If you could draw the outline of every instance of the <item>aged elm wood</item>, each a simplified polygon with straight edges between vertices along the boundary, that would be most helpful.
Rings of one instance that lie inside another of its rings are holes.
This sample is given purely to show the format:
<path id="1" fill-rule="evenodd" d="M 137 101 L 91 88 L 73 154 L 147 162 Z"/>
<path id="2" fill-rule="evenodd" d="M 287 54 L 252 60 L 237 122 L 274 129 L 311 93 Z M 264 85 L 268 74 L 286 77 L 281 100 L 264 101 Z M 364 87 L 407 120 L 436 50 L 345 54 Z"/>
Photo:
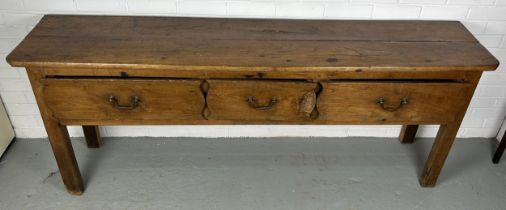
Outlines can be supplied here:
<path id="1" fill-rule="evenodd" d="M 100 131 L 97 126 L 84 125 L 83 128 L 84 137 L 86 140 L 86 144 L 88 147 L 89 148 L 99 148 L 102 144 L 102 139 L 100 136 Z"/>
<path id="2" fill-rule="evenodd" d="M 419 124 L 437 124 L 441 126 L 420 178 L 420 184 L 427 187 L 434 186 L 457 133 L 466 110 L 483 71 L 497 69 L 498 62 L 467 30 L 461 23 L 454 21 L 425 21 L 309 20 L 224 19 L 203 18 L 46 15 L 22 42 L 6 57 L 11 66 L 26 67 L 65 186 L 72 194 L 81 194 L 84 188 L 65 125 L 83 125 L 89 147 L 98 146 L 100 142 L 97 127 L 102 125 L 241 124 L 348 124 L 403 125 L 400 140 L 404 143 L 412 142 Z"/>
<path id="3" fill-rule="evenodd" d="M 372 80 L 385 79 L 408 79 L 453 80 L 457 78 L 464 79 L 475 73 L 471 71 L 434 70 L 416 71 L 402 71 L 385 69 L 380 71 L 368 70 L 365 68 L 353 68 L 336 71 L 332 70 L 323 71 L 309 70 L 303 70 L 295 72 L 279 70 L 275 71 L 259 68 L 240 68 L 240 70 L 235 70 L 225 71 L 216 67 L 212 67 L 205 69 L 181 68 L 175 69 L 168 65 L 166 69 L 139 69 L 117 68 L 108 68 L 107 71 L 87 68 L 71 68 L 73 67 L 43 69 L 50 76 L 85 77 L 91 75 L 98 77 L 121 77 L 126 75 L 129 77 L 140 78 L 163 77 L 188 78 L 208 79 L 212 78 L 263 79 L 287 79 L 318 80 L 357 79 L 368 79 Z"/>
<path id="4" fill-rule="evenodd" d="M 83 131 L 87 145 L 88 148 L 98 148 L 101 146 L 102 142 L 99 129 L 98 126 L 82 126 L 83 130 Z"/>
<path id="5" fill-rule="evenodd" d="M 148 79 L 58 79 L 50 78 L 41 80 L 43 88 L 41 93 L 45 99 L 45 103 L 51 107 L 53 115 L 57 118 L 63 120 L 69 119 L 73 120 L 86 119 L 105 120 L 109 119 L 119 121 L 125 119 L 147 120 L 152 119 L 202 119 L 201 113 L 205 103 L 200 88 L 201 81 L 197 80 Z M 133 97 L 138 97 L 138 102 L 133 106 Z M 114 100 L 110 101 L 113 96 Z"/>
<path id="6" fill-rule="evenodd" d="M 351 69 L 372 70 L 466 70 L 489 70 L 495 68 L 497 62 L 488 52 L 459 22 L 442 21 L 314 21 L 229 19 L 136 17 L 78 16 L 47 15 L 7 59 L 13 66 L 36 67 L 62 67 L 127 68 L 134 69 L 143 68 L 164 69 L 170 66 L 174 68 L 199 69 L 217 68 L 223 70 L 237 70 L 251 68 L 270 70 L 286 70 L 290 72 L 298 72 L 304 70 L 322 71 Z"/>
<path id="7" fill-rule="evenodd" d="M 304 121 L 309 118 L 314 109 L 315 102 L 316 97 L 315 93 L 319 86 L 313 82 L 264 81 L 215 80 L 208 80 L 209 88 L 207 95 L 207 106 L 208 110 L 207 119 L 213 119 L 236 120 L 247 121 L 251 120 L 270 121 Z M 303 110 L 303 104 L 309 102 L 310 98 L 302 98 L 307 94 L 312 94 L 314 98 L 313 102 L 308 111 Z M 264 109 L 260 113 L 258 109 Z"/>
<path id="8" fill-rule="evenodd" d="M 399 141 L 402 143 L 413 143 L 416 136 L 416 133 L 419 126 L 417 125 L 404 125 L 401 127 L 401 131 L 399 137 Z"/>
<path id="9" fill-rule="evenodd" d="M 504 135 L 493 157 L 492 162 L 495 164 L 499 163 L 500 160 L 506 148 L 506 130 Z"/>
<path id="10" fill-rule="evenodd" d="M 469 97 L 465 93 L 474 88 L 471 83 L 450 83 L 440 82 L 436 83 L 422 82 L 376 82 L 372 81 L 360 82 L 345 82 L 322 82 L 322 91 L 317 103 L 317 107 L 320 114 L 319 120 L 344 122 L 351 121 L 355 122 L 357 121 L 375 123 L 381 122 L 385 124 L 403 124 L 403 122 L 417 122 L 421 124 L 428 124 L 440 122 L 450 122 L 455 121 L 455 114 L 460 110 L 467 106 L 463 102 Z M 403 98 L 407 98 L 407 105 L 399 104 Z M 384 99 L 384 106 L 378 103 L 380 98 Z M 399 108 L 393 112 L 387 108 Z"/>
<path id="11" fill-rule="evenodd" d="M 421 186 L 426 187 L 431 187 L 435 185 L 438 177 L 451 148 L 456 136 L 463 118 L 464 118 L 465 112 L 471 100 L 463 100 L 462 105 L 466 108 L 458 110 L 455 116 L 457 118 L 452 122 L 441 124 L 437 134 L 431 150 L 427 159 L 421 175 L 419 181 Z M 473 84 L 477 85 L 479 80 L 481 76 L 481 72 L 470 79 Z M 472 98 L 475 88 L 471 88 L 464 92 L 468 99 Z"/>
<path id="12" fill-rule="evenodd" d="M 259 19 L 223 19 L 195 18 L 137 17 L 88 16 L 85 20 L 80 16 L 66 16 L 64 20 L 48 15 L 47 22 L 37 28 L 37 33 L 41 35 L 74 36 L 89 36 L 132 37 L 136 38 L 140 36 L 157 37 L 165 37 L 173 39 L 189 39 L 196 38 L 215 39 L 278 40 L 386 40 L 409 41 L 476 41 L 470 33 L 461 33 L 466 30 L 463 25 L 450 21 L 375 21 L 371 25 L 372 21 L 349 20 L 301 20 L 295 21 L 275 19 L 266 21 Z M 90 29 L 80 30 L 92 25 Z M 62 25 L 67 28 L 62 30 Z M 111 29 L 111 25 L 117 26 Z M 146 35 L 146 31 L 151 32 Z"/>

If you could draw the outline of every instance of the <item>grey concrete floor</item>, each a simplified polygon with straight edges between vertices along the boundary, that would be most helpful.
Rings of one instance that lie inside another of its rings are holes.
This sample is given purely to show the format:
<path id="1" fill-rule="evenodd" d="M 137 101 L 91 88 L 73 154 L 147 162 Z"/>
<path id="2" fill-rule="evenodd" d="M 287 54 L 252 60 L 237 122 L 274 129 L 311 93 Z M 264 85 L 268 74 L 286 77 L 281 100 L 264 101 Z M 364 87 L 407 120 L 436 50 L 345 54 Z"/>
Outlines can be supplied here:
<path id="1" fill-rule="evenodd" d="M 106 138 L 101 149 L 87 149 L 83 138 L 75 138 L 73 144 L 86 187 L 85 193 L 81 196 L 68 195 L 64 188 L 48 143 L 45 139 L 19 139 L 13 143 L 8 151 L 0 161 L 0 210 L 39 209 L 63 210 L 76 209 L 180 209 L 199 210 L 210 209 L 223 210 L 274 209 L 279 210 L 352 209 L 506 209 L 506 160 L 495 166 L 489 161 L 498 142 L 491 139 L 457 139 L 436 188 L 420 188 L 417 179 L 432 141 L 431 139 L 419 139 L 413 145 L 402 145 L 395 139 L 369 138 L 280 138 L 258 139 L 238 138 L 228 139 L 176 138 Z"/>

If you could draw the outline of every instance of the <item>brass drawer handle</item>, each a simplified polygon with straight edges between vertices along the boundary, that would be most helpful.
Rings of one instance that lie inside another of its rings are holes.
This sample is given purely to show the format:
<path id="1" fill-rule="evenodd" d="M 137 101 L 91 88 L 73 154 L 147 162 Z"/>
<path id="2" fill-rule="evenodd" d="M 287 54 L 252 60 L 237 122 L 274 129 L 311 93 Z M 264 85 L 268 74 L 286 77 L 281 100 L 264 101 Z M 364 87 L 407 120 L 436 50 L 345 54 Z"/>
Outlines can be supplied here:
<path id="1" fill-rule="evenodd" d="M 276 97 L 272 97 L 268 105 L 262 106 L 257 104 L 256 99 L 252 96 L 248 96 L 246 101 L 247 101 L 250 107 L 255 109 L 258 110 L 268 110 L 273 108 L 273 107 L 278 101 Z"/>
<path id="2" fill-rule="evenodd" d="M 132 101 L 131 105 L 120 105 L 116 96 L 112 95 L 109 96 L 109 101 L 114 108 L 121 110 L 132 110 L 138 107 L 138 106 L 140 102 L 140 97 L 138 96 L 134 96 L 132 97 Z"/>
<path id="3" fill-rule="evenodd" d="M 401 98 L 399 105 L 396 107 L 389 107 L 385 105 L 386 102 L 384 98 L 382 97 L 380 97 L 377 101 L 377 102 L 383 109 L 387 111 L 392 112 L 396 111 L 409 103 L 408 98 L 406 97 Z"/>

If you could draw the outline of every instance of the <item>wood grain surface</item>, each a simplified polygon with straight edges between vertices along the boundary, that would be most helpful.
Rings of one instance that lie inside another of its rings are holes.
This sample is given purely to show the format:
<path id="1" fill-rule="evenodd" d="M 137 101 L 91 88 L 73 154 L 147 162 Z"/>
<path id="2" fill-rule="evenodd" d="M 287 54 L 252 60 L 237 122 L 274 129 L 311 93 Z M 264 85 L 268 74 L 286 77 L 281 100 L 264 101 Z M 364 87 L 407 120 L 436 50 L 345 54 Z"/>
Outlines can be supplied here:
<path id="1" fill-rule="evenodd" d="M 322 83 L 322 92 L 319 97 L 317 104 L 319 114 L 319 120 L 340 122 L 351 121 L 357 121 L 374 123 L 377 122 L 388 122 L 402 124 L 406 122 L 417 123 L 421 124 L 431 122 L 450 122 L 455 121 L 457 113 L 461 110 L 466 108 L 465 103 L 468 100 L 467 91 L 472 88 L 472 84 L 462 83 L 433 83 L 413 82 L 409 83 L 403 82 L 330 82 L 328 83 Z M 392 108 L 399 107 L 399 109 L 392 111 L 385 110 L 378 102 L 379 98 L 384 98 L 385 108 Z M 404 105 L 400 104 L 402 98 L 406 98 L 408 103 Z"/>
<path id="2" fill-rule="evenodd" d="M 201 113 L 205 103 L 203 94 L 200 89 L 201 80 L 127 80 L 105 79 L 43 79 L 42 82 L 43 89 L 42 93 L 46 104 L 56 118 L 61 119 L 74 119 L 116 120 L 135 119 L 139 120 L 162 119 L 202 119 Z M 109 100 L 109 96 L 116 96 L 119 106 L 133 106 L 132 98 L 135 96 L 139 97 L 139 101 L 138 106 L 130 110 L 123 110 L 114 107 Z"/>
<path id="3" fill-rule="evenodd" d="M 272 123 L 275 121 L 283 121 L 285 122 L 311 120 L 308 116 L 314 109 L 314 104 L 304 112 L 303 108 L 305 94 L 316 93 L 318 86 L 316 83 L 302 82 L 285 82 L 263 81 L 220 80 L 209 80 L 209 90 L 207 95 L 208 115 L 208 119 L 221 120 L 236 120 L 245 123 L 249 121 L 265 121 L 265 123 Z M 255 104 L 259 107 L 265 107 L 271 105 L 269 109 L 260 109 L 252 107 L 248 100 L 248 96 L 255 100 Z M 275 97 L 275 102 L 270 101 Z"/>
<path id="4" fill-rule="evenodd" d="M 83 16 L 47 15 L 6 59 L 11 65 L 28 67 L 131 68 L 157 69 L 171 67 L 191 70 L 211 68 L 219 68 L 226 70 L 248 67 L 260 68 L 271 70 L 299 71 L 304 70 L 343 70 L 352 67 L 367 70 L 379 70 L 398 69 L 418 71 L 423 70 L 489 70 L 497 68 L 498 62 L 465 28 L 461 23 L 448 21 L 378 21 L 368 20 L 344 21 L 322 20 L 270 20 L 190 18 L 156 17 Z"/>

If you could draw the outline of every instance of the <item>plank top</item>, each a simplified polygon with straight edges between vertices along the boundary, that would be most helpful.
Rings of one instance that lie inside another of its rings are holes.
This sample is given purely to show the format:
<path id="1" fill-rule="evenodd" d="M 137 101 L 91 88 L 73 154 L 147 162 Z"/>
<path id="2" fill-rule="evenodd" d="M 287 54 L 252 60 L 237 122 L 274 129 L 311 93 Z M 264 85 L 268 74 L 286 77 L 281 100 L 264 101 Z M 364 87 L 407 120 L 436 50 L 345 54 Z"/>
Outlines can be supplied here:
<path id="1" fill-rule="evenodd" d="M 6 59 L 13 66 L 28 67 L 116 68 L 149 69 L 177 68 L 190 70 L 195 69 L 215 69 L 232 70 L 237 69 L 298 70 L 350 70 L 358 68 L 365 70 L 474 70 L 478 71 L 495 69 L 498 65 L 498 61 L 474 38 L 460 22 L 450 21 L 322 20 L 241 19 L 167 17 L 46 15 Z"/>

